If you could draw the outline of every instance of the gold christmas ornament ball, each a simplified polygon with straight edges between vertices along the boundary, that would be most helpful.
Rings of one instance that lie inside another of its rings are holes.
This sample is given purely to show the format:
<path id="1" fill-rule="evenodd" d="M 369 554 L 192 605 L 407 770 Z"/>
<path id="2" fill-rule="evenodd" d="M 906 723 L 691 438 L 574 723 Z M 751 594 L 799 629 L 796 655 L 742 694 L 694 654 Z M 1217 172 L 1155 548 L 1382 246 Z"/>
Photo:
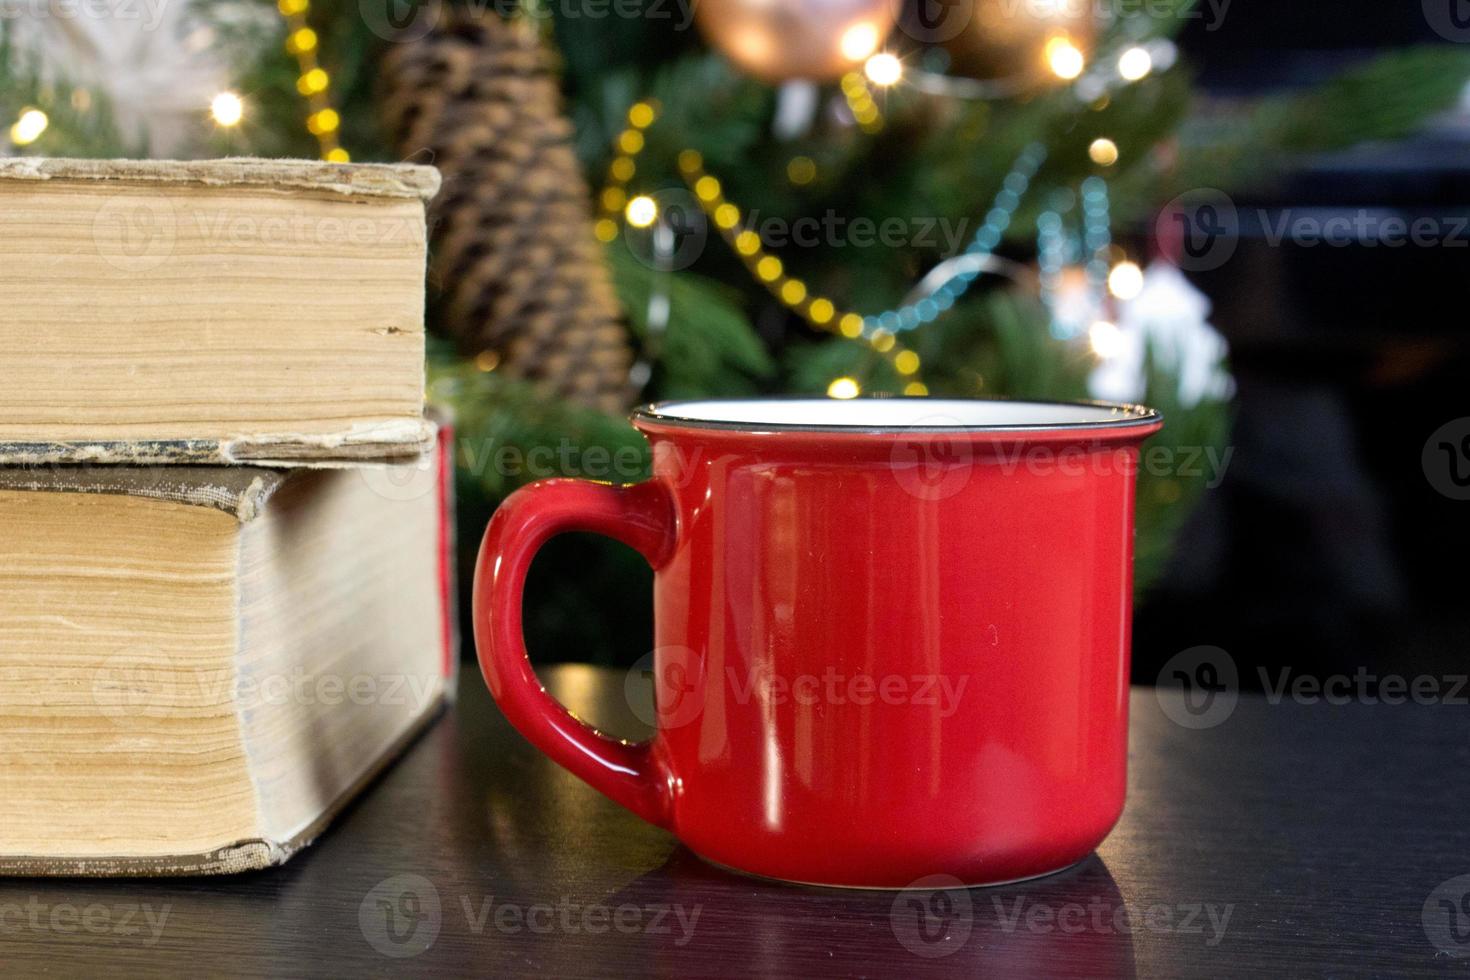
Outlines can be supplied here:
<path id="1" fill-rule="evenodd" d="M 918 35 L 920 40 L 941 44 L 951 57 L 950 73 L 983 80 L 1033 77 L 1037 84 L 1060 77 L 1050 53 L 1065 43 L 1084 54 L 1091 52 L 1097 32 L 1094 5 L 1086 0 L 969 0 L 944 6 L 944 16 L 922 24 L 903 23 L 904 31 Z"/>
<path id="2" fill-rule="evenodd" d="M 705 39 L 745 72 L 771 84 L 794 80 L 830 81 L 859 66 L 882 47 L 895 24 L 897 6 L 894 0 L 701 0 L 696 7 L 696 21 Z"/>

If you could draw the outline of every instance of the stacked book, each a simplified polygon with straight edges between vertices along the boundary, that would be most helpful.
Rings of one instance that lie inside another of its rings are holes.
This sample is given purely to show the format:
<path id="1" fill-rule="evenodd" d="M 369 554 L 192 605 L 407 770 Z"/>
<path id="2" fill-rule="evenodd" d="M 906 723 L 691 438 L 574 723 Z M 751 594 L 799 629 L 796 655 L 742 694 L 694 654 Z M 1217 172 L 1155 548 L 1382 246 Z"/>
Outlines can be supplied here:
<path id="1" fill-rule="evenodd" d="M 251 160 L 189 162 L 12 159 L 0 161 L 0 749 L 0 874 L 215 873 L 277 865 L 303 846 L 433 717 L 447 693 L 454 662 L 447 437 L 424 413 L 425 204 L 439 184 L 432 168 Z"/>

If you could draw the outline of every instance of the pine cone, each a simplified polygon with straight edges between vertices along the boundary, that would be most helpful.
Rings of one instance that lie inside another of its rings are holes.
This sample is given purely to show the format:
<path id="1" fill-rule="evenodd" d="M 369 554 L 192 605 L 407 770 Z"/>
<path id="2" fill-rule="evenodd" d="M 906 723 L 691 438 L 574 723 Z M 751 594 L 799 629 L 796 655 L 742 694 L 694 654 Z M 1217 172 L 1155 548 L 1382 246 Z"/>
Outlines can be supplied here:
<path id="1" fill-rule="evenodd" d="M 438 329 L 456 340 L 466 354 L 495 353 L 504 372 L 535 381 L 562 397 L 609 412 L 623 409 L 633 394 L 628 378 L 632 354 L 605 262 L 593 236 L 589 191 L 571 145 L 572 126 L 564 116 L 551 56 L 530 27 L 503 20 L 492 11 L 444 10 L 439 24 L 419 40 L 391 45 L 381 67 L 381 110 L 390 138 L 403 157 L 429 158 L 443 173 L 443 189 L 431 206 L 431 280 L 440 287 L 433 318 Z"/>

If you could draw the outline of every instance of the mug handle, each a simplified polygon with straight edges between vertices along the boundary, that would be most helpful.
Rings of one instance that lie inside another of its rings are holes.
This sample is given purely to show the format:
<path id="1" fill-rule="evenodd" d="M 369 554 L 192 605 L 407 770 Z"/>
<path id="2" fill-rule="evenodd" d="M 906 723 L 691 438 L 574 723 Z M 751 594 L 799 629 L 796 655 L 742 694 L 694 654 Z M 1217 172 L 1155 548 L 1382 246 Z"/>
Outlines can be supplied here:
<path id="1" fill-rule="evenodd" d="M 605 535 L 636 549 L 656 571 L 672 554 L 676 536 L 675 506 L 666 489 L 655 480 L 624 487 L 569 479 L 547 479 L 516 490 L 498 507 L 487 529 L 477 561 L 473 594 L 473 624 L 479 662 L 493 697 L 512 725 L 539 750 L 606 796 L 651 823 L 668 828 L 671 822 L 670 776 L 649 742 L 632 743 L 605 735 L 581 721 L 547 693 L 532 670 L 523 642 L 522 595 L 527 572 L 536 552 L 555 534 L 582 530 Z"/>

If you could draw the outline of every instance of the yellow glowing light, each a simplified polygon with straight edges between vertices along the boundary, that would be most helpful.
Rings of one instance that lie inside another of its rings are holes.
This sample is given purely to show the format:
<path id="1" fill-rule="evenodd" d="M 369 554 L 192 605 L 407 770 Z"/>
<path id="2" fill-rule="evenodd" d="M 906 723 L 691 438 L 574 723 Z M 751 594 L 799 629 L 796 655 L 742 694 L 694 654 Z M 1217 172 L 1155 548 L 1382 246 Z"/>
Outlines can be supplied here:
<path id="1" fill-rule="evenodd" d="M 811 321 L 819 325 L 829 322 L 835 313 L 835 308 L 832 302 L 824 298 L 816 298 L 810 303 L 807 314 Z"/>
<path id="2" fill-rule="evenodd" d="M 849 399 L 856 398 L 861 392 L 860 386 L 856 380 L 850 377 L 839 377 L 830 383 L 827 390 L 828 396 L 834 399 Z"/>
<path id="3" fill-rule="evenodd" d="M 816 177 L 816 165 L 808 156 L 795 156 L 788 162 L 786 170 L 789 181 L 793 184 L 799 186 L 808 184 Z"/>
<path id="4" fill-rule="evenodd" d="M 760 250 L 762 242 L 756 232 L 747 230 L 741 232 L 736 236 L 735 243 L 736 250 L 743 256 L 752 256 Z"/>
<path id="5" fill-rule="evenodd" d="M 231 127 L 237 125 L 243 119 L 244 105 L 242 99 L 233 92 L 225 91 L 215 95 L 211 101 L 210 108 L 210 114 L 216 124 L 225 127 Z"/>
<path id="6" fill-rule="evenodd" d="M 608 187 L 602 192 L 601 201 L 604 210 L 608 212 L 617 212 L 624 208 L 628 200 L 626 192 L 621 187 Z"/>
<path id="7" fill-rule="evenodd" d="M 928 394 L 927 386 L 921 382 L 915 381 L 907 384 L 903 390 L 903 393 L 908 396 L 924 396 Z"/>
<path id="8" fill-rule="evenodd" d="M 842 335 L 850 339 L 855 339 L 862 335 L 863 321 L 860 315 L 853 313 L 848 313 L 843 316 L 839 322 L 839 330 Z"/>
<path id="9" fill-rule="evenodd" d="M 1133 299 L 1141 292 L 1144 284 L 1143 272 L 1138 265 L 1130 261 L 1122 261 L 1114 266 L 1108 275 L 1108 287 L 1113 296 L 1123 300 Z"/>
<path id="10" fill-rule="evenodd" d="M 878 110 L 870 101 L 863 104 L 853 107 L 854 120 L 863 125 L 870 125 L 878 121 Z"/>
<path id="11" fill-rule="evenodd" d="M 905 350 L 898 353 L 894 359 L 894 365 L 899 374 L 910 375 L 916 373 L 920 365 L 920 359 L 914 351 Z"/>
<path id="12" fill-rule="evenodd" d="M 20 146 L 25 146 L 35 141 L 47 128 L 49 124 L 49 118 L 42 110 L 34 108 L 24 109 L 10 129 L 10 138 L 13 144 Z"/>
<path id="13" fill-rule="evenodd" d="M 1090 144 L 1088 152 L 1092 162 L 1102 166 L 1110 166 L 1117 162 L 1119 155 L 1118 146 L 1109 138 L 1098 138 Z"/>
<path id="14" fill-rule="evenodd" d="M 734 204 L 725 203 L 718 206 L 714 213 L 714 219 L 717 226 L 722 229 L 727 230 L 734 228 L 740 222 L 740 211 Z"/>
<path id="15" fill-rule="evenodd" d="M 278 0 L 277 6 L 280 13 L 284 16 L 293 16 L 305 13 L 309 5 L 307 0 Z"/>
<path id="16" fill-rule="evenodd" d="M 625 182 L 631 179 L 637 170 L 633 160 L 626 156 L 620 156 L 614 160 L 610 167 L 611 176 L 618 181 Z"/>
<path id="17" fill-rule="evenodd" d="M 869 58 L 864 67 L 864 72 L 869 80 L 881 87 L 886 87 L 896 84 L 902 79 L 903 69 L 901 61 L 894 55 L 888 52 L 881 52 Z"/>
<path id="18" fill-rule="evenodd" d="M 639 102 L 631 106 L 627 115 L 629 125 L 641 129 L 651 125 L 655 118 L 655 112 L 650 104 L 643 102 Z"/>
<path id="19" fill-rule="evenodd" d="M 350 162 L 350 155 L 346 149 L 339 147 L 335 147 L 328 151 L 325 158 L 328 162 L 341 163 L 345 163 Z"/>
<path id="20" fill-rule="evenodd" d="M 643 149 L 645 142 L 644 136 L 639 131 L 630 129 L 622 132 L 618 140 L 618 147 L 624 154 L 635 155 Z"/>
<path id="21" fill-rule="evenodd" d="M 722 190 L 719 182 L 714 176 L 706 175 L 697 180 L 694 187 L 696 195 L 700 200 L 708 203 L 717 200 L 720 196 Z"/>
<path id="22" fill-rule="evenodd" d="M 853 62 L 858 62 L 867 58 L 875 52 L 880 42 L 878 28 L 872 23 L 862 22 L 849 27 L 839 39 L 839 50 L 844 58 Z"/>
<path id="23" fill-rule="evenodd" d="M 1126 49 L 1120 56 L 1118 62 L 1118 69 L 1120 76 L 1129 81 L 1137 81 L 1147 76 L 1153 69 L 1152 57 L 1146 49 L 1136 46 Z"/>
<path id="24" fill-rule="evenodd" d="M 314 30 L 308 27 L 301 27 L 291 33 L 287 41 L 287 49 L 293 53 L 302 53 L 309 52 L 315 49 L 317 45 L 317 36 Z"/>
<path id="25" fill-rule="evenodd" d="M 783 283 L 780 290 L 780 297 L 783 302 L 789 305 L 794 306 L 802 302 L 807 294 L 807 289 L 804 283 L 795 279 L 791 279 Z"/>
<path id="26" fill-rule="evenodd" d="M 844 74 L 840 82 L 840 86 L 844 92 L 850 97 L 854 97 L 859 94 L 864 92 L 866 87 L 862 77 L 858 72 L 849 72 Z"/>
<path id="27" fill-rule="evenodd" d="M 1089 342 L 1094 353 L 1101 359 L 1108 359 L 1115 356 L 1122 350 L 1122 333 L 1114 323 L 1102 319 L 1093 323 L 1089 330 Z"/>
<path id="28" fill-rule="evenodd" d="M 677 163 L 681 171 L 687 174 L 691 174 L 702 169 L 703 164 L 702 155 L 696 151 L 689 148 L 680 152 L 677 158 Z"/>
<path id="29" fill-rule="evenodd" d="M 595 223 L 594 230 L 595 235 L 600 242 L 609 243 L 613 241 L 617 236 L 617 223 L 607 217 L 599 220 Z"/>
<path id="30" fill-rule="evenodd" d="M 1048 41 L 1044 50 L 1046 62 L 1054 74 L 1065 81 L 1075 79 L 1081 75 L 1085 66 L 1085 55 L 1066 35 L 1058 35 Z"/>
<path id="31" fill-rule="evenodd" d="M 297 90 L 303 95 L 308 96 L 325 91 L 329 83 L 329 78 L 326 72 L 320 68 L 313 68 L 306 72 L 297 79 Z"/>
<path id="32" fill-rule="evenodd" d="M 873 333 L 870 343 L 874 350 L 879 351 L 880 353 L 889 351 L 894 347 L 896 340 L 892 333 L 880 329 Z"/>
<path id="33" fill-rule="evenodd" d="M 489 372 L 494 370 L 500 362 L 500 356 L 497 352 L 490 350 L 485 350 L 476 355 L 474 362 L 477 369 L 482 372 Z"/>
<path id="34" fill-rule="evenodd" d="M 335 132 L 340 126 L 340 117 L 336 110 L 329 108 L 324 108 L 308 117 L 307 125 L 310 132 L 317 135 Z"/>
<path id="35" fill-rule="evenodd" d="M 625 216 L 628 223 L 635 228 L 646 228 L 650 226 L 657 220 L 658 214 L 657 205 L 653 198 L 646 195 L 639 195 L 628 202 L 625 211 Z"/>
<path id="36" fill-rule="evenodd" d="M 764 281 L 771 282 L 779 278 L 782 273 L 783 266 L 780 260 L 774 256 L 767 255 L 762 257 L 756 264 L 756 272 L 758 277 Z"/>

